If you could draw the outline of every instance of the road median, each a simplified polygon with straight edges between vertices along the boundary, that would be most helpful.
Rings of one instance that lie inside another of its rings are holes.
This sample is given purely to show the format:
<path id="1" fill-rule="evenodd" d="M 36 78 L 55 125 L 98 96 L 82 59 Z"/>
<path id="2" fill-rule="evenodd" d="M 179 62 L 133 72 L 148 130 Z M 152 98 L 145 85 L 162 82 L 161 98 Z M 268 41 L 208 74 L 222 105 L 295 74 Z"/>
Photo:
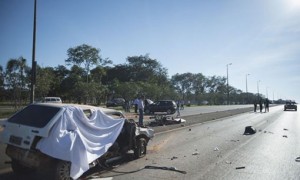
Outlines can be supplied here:
<path id="1" fill-rule="evenodd" d="M 187 120 L 186 121 L 186 123 L 176 124 L 160 126 L 154 126 L 150 127 L 153 128 L 156 133 L 170 130 L 178 128 L 195 124 L 200 123 L 202 123 L 210 121 L 227 117 L 248 112 L 253 111 L 253 108 L 247 107 L 248 108 L 231 109 L 233 110 L 219 111 L 215 112 L 198 114 L 194 115 L 184 116 L 180 118 Z"/>

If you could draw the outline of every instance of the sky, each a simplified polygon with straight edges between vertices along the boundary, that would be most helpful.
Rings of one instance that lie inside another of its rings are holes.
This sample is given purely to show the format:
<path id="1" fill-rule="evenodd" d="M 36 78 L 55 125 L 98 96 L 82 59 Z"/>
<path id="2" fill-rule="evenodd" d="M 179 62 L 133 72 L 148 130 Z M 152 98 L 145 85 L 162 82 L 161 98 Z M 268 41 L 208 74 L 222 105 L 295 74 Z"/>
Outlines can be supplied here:
<path id="1" fill-rule="evenodd" d="M 201 73 L 206 76 L 218 76 L 227 77 L 227 69 L 229 85 L 246 92 L 246 83 L 248 92 L 255 93 L 259 92 L 270 99 L 292 99 L 300 103 L 300 0 L 161 0 L 37 0 L 36 62 L 43 67 L 55 67 L 65 64 L 68 49 L 83 44 L 87 44 L 99 49 L 102 58 L 109 58 L 115 64 L 125 64 L 127 56 L 137 56 L 149 54 L 150 58 L 155 59 L 161 63 L 168 71 L 169 78 L 176 73 Z M 5 69 L 8 60 L 22 56 L 27 60 L 27 64 L 31 66 L 32 56 L 34 0 L 0 0 L 0 65 Z"/>

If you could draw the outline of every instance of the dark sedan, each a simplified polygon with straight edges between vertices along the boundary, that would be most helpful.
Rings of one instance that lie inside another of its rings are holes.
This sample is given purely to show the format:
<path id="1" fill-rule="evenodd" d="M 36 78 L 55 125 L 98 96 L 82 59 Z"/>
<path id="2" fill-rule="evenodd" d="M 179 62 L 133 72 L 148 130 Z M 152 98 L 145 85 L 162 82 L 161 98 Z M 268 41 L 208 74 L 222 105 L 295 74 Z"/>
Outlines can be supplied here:
<path id="1" fill-rule="evenodd" d="M 156 112 L 165 112 L 167 114 L 174 114 L 176 112 L 177 106 L 175 102 L 176 101 L 170 100 L 159 100 L 161 101 L 157 101 L 154 103 L 150 104 L 146 106 L 145 107 L 145 113 L 148 114 L 152 114 Z"/>

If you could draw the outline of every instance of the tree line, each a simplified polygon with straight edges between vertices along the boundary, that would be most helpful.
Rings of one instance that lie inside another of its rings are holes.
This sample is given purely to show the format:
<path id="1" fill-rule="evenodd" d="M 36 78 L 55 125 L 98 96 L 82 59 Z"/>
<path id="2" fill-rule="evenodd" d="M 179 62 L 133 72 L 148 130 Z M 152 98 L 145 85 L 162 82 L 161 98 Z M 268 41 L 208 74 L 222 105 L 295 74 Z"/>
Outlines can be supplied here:
<path id="1" fill-rule="evenodd" d="M 217 76 L 206 76 L 201 73 L 185 73 L 181 74 L 177 73 L 169 78 L 167 68 L 163 67 L 161 63 L 155 59 L 151 58 L 148 54 L 136 56 L 128 56 L 124 64 L 113 65 L 113 62 L 109 58 L 103 59 L 100 55 L 100 50 L 87 44 L 83 44 L 78 46 L 69 48 L 67 51 L 68 58 L 64 61 L 66 65 L 59 65 L 56 67 L 42 67 L 37 64 L 36 77 L 35 100 L 40 101 L 43 97 L 52 96 L 58 96 L 62 98 L 64 102 L 100 105 L 112 98 L 122 97 L 127 100 L 131 100 L 140 95 L 144 95 L 148 98 L 154 100 L 167 99 L 189 101 L 195 104 L 209 104 L 214 105 L 227 104 L 227 89 L 230 93 L 229 104 L 242 104 L 251 102 L 255 99 L 256 95 L 251 93 L 246 93 L 231 86 L 227 87 L 225 77 Z M 27 60 L 23 57 L 8 59 L 5 69 L 0 66 L 0 101 L 5 102 L 11 102 L 15 107 L 30 103 L 30 97 L 31 69 L 27 64 Z"/>

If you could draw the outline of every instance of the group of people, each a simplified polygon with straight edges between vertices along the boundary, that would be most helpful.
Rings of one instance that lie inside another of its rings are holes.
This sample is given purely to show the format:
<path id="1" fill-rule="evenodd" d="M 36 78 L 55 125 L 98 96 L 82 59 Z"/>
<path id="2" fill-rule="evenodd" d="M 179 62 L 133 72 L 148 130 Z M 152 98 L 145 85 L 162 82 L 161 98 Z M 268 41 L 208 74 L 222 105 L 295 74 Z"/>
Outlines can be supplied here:
<path id="1" fill-rule="evenodd" d="M 257 106 L 259 106 L 259 110 L 261 113 L 263 109 L 263 105 L 264 103 L 265 111 L 265 112 L 269 112 L 269 106 L 270 102 L 267 97 L 264 102 L 262 98 L 259 99 L 254 101 L 254 112 L 257 112 Z"/>

